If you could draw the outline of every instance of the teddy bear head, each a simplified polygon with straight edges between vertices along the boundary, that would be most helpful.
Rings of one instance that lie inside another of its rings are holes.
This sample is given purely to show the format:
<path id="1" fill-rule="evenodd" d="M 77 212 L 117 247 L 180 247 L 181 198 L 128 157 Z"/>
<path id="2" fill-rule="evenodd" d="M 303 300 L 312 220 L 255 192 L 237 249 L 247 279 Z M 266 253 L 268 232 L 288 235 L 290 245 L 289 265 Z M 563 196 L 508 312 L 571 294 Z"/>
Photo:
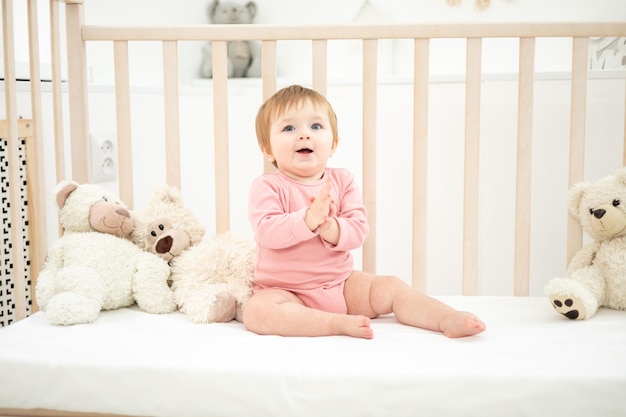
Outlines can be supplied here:
<path id="1" fill-rule="evenodd" d="M 144 208 L 137 212 L 137 217 L 143 225 L 137 228 L 133 235 L 133 241 L 145 250 L 154 253 L 169 262 L 188 248 L 195 245 L 201 241 L 205 234 L 205 228 L 193 213 L 184 206 L 179 190 L 170 186 L 165 186 L 155 192 L 152 198 Z"/>
<path id="2" fill-rule="evenodd" d="M 80 184 L 74 181 L 61 181 L 56 185 L 54 193 L 59 211 L 60 220 L 65 232 L 99 232 L 112 234 L 121 237 L 129 237 L 133 231 L 134 221 L 126 205 L 114 194 L 102 187 L 94 184 Z"/>
<path id="3" fill-rule="evenodd" d="M 252 1 L 247 2 L 246 5 L 232 1 L 219 2 L 219 0 L 214 0 L 209 7 L 209 15 L 211 23 L 216 24 L 247 24 L 252 23 L 257 11 L 257 5 Z"/>
<path id="4" fill-rule="evenodd" d="M 605 241 L 626 235 L 626 167 L 617 170 L 615 174 L 607 176 L 595 182 L 582 182 L 575 185 L 569 192 L 568 207 L 570 214 L 579 221 L 584 231 L 596 241 Z"/>

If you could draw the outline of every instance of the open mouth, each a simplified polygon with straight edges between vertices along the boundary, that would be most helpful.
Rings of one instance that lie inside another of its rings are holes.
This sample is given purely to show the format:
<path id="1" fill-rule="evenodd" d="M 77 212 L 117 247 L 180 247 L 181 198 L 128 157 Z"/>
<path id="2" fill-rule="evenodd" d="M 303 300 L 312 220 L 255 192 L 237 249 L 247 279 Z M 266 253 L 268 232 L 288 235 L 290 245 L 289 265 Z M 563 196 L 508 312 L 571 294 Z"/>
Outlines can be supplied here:
<path id="1" fill-rule="evenodd" d="M 314 151 L 308 148 L 304 148 L 297 151 L 299 153 L 308 154 L 313 152 Z"/>

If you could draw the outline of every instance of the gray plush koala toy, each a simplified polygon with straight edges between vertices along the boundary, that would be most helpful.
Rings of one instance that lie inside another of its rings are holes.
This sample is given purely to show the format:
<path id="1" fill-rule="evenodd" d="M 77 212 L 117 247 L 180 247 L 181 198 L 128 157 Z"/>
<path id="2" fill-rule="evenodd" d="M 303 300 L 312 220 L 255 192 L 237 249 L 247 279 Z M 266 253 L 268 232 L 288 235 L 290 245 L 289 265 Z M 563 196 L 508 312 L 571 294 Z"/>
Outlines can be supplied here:
<path id="1" fill-rule="evenodd" d="M 228 76 L 237 78 L 246 77 L 261 77 L 261 61 L 260 63 L 261 52 L 260 43 L 253 41 L 230 41 L 227 46 L 228 66 Z M 208 12 L 210 20 L 212 24 L 247 24 L 252 23 L 257 11 L 256 3 L 249 1 L 245 5 L 232 1 L 224 1 L 214 0 L 209 6 Z M 210 41 L 203 48 L 203 58 L 201 70 L 201 76 L 208 78 L 212 78 L 213 74 L 212 63 L 212 45 Z"/>

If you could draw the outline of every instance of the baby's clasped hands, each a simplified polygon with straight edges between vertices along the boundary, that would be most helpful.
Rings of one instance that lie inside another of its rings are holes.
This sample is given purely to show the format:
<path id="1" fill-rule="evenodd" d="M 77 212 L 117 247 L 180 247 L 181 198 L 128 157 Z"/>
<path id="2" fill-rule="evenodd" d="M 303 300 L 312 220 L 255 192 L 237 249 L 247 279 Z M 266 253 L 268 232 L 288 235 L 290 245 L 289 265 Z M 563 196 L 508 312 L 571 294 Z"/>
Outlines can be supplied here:
<path id="1" fill-rule="evenodd" d="M 330 193 L 331 187 L 331 183 L 329 179 L 324 184 L 317 197 L 313 199 L 309 208 L 305 216 L 305 221 L 310 230 L 314 230 L 318 228 L 324 229 L 336 214 L 337 210 L 336 205 Z"/>

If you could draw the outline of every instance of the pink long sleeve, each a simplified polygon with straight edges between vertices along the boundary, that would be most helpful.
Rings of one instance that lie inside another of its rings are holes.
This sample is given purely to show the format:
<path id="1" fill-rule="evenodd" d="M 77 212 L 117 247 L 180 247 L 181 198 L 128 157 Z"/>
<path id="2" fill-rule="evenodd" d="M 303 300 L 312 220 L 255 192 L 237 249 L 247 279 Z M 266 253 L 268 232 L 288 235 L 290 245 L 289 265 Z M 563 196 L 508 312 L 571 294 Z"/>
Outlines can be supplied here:
<path id="1" fill-rule="evenodd" d="M 323 180 L 313 184 L 301 184 L 291 179 L 279 171 L 261 176 L 254 180 L 251 186 L 249 197 L 249 217 L 257 245 L 257 255 L 254 280 L 257 284 L 274 287 L 311 289 L 323 285 L 332 286 L 346 279 L 353 269 L 353 260 L 350 251 L 362 245 L 369 231 L 366 219 L 366 211 L 352 174 L 348 170 L 327 168 Z M 305 213 L 311 202 L 311 198 L 318 194 L 323 184 L 330 177 L 332 184 L 332 194 L 337 206 L 337 220 L 340 232 L 338 245 L 332 245 L 325 241 L 316 233 L 309 230 L 304 221 Z"/>

